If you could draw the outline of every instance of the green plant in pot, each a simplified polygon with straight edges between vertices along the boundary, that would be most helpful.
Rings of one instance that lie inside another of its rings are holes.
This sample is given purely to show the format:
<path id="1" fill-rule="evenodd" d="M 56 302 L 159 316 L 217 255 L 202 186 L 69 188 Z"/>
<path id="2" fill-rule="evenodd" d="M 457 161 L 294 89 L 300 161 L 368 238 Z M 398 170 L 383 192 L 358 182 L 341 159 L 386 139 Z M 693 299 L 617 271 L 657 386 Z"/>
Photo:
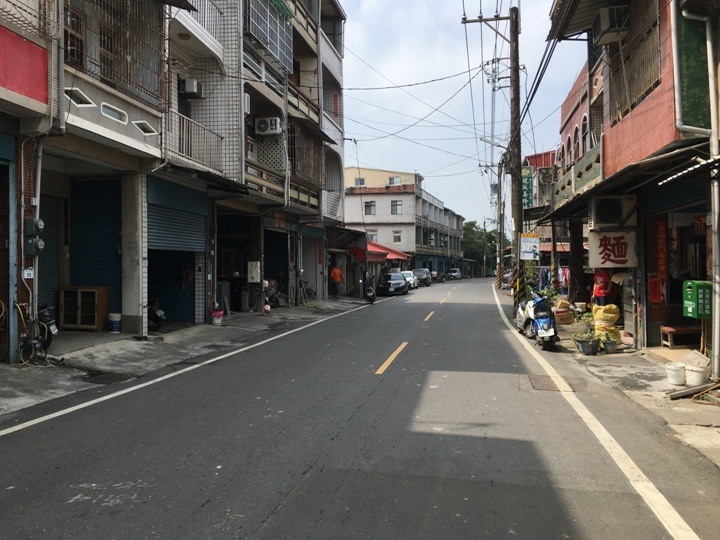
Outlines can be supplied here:
<path id="1" fill-rule="evenodd" d="M 572 334 L 572 337 L 576 344 L 580 353 L 587 355 L 593 355 L 597 354 L 601 340 L 595 335 L 592 314 L 587 312 L 580 317 L 579 321 L 584 326 L 582 330 Z"/>
<path id="2" fill-rule="evenodd" d="M 608 332 L 605 335 L 605 339 L 602 341 L 603 347 L 606 353 L 611 354 L 617 352 L 617 348 L 618 344 L 617 340 L 612 339 Z"/>

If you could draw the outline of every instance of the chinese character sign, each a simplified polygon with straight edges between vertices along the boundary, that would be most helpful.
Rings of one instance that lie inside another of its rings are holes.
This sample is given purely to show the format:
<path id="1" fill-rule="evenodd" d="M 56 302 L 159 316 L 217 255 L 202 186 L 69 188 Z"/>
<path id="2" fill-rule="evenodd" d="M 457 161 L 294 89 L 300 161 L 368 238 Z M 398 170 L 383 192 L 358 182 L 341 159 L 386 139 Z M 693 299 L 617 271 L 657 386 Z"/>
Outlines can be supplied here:
<path id="1" fill-rule="evenodd" d="M 521 170 L 522 182 L 522 194 L 523 208 L 528 208 L 533 206 L 533 167 L 528 166 L 524 166 Z"/>
<path id="2" fill-rule="evenodd" d="M 657 246 L 658 268 L 658 276 L 666 276 L 668 268 L 668 235 L 667 224 L 661 221 L 657 221 Z"/>
<path id="3" fill-rule="evenodd" d="M 637 267 L 636 240 L 636 231 L 617 231 L 613 232 L 588 232 L 589 267 L 600 268 Z"/>

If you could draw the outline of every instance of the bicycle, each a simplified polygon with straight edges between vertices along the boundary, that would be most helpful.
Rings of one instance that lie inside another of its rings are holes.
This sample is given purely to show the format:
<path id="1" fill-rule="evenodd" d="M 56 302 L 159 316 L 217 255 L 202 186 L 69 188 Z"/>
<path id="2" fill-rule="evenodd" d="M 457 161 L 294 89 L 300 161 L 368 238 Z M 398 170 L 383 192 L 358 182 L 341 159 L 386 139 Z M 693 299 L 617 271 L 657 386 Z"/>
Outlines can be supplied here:
<path id="1" fill-rule="evenodd" d="M 301 303 L 306 303 L 317 298 L 317 291 L 311 287 L 307 287 L 307 280 L 299 279 L 299 286 Z"/>
<path id="2" fill-rule="evenodd" d="M 47 350 L 52 339 L 52 334 L 51 330 L 47 324 L 31 315 L 29 305 L 25 303 L 14 302 L 14 305 L 18 312 L 18 319 L 21 326 L 18 337 L 19 339 L 18 350 L 21 363 L 25 365 L 29 364 L 38 365 L 50 365 L 52 359 L 48 357 Z"/>

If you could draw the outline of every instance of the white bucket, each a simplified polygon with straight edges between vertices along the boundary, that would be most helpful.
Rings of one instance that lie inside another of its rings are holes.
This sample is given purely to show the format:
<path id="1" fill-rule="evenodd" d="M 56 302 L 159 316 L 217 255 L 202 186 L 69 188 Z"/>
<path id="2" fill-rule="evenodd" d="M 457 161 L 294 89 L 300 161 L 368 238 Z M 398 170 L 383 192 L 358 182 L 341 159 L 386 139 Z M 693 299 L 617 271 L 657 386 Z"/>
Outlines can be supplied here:
<path id="1" fill-rule="evenodd" d="M 108 316 L 109 329 L 110 333 L 121 333 L 121 313 L 109 313 Z"/>
<path id="2" fill-rule="evenodd" d="M 686 366 L 684 363 L 676 362 L 670 362 L 665 365 L 668 378 L 668 382 L 672 385 L 680 386 L 685 384 L 685 370 Z"/>
<path id="3" fill-rule="evenodd" d="M 692 387 L 701 385 L 708 382 L 709 372 L 709 368 L 691 365 L 685 365 L 686 381 L 687 385 Z"/>
<path id="4" fill-rule="evenodd" d="M 214 325 L 222 325 L 222 317 L 223 319 L 224 312 L 219 310 L 216 310 L 211 312 L 211 317 L 213 326 Z"/>

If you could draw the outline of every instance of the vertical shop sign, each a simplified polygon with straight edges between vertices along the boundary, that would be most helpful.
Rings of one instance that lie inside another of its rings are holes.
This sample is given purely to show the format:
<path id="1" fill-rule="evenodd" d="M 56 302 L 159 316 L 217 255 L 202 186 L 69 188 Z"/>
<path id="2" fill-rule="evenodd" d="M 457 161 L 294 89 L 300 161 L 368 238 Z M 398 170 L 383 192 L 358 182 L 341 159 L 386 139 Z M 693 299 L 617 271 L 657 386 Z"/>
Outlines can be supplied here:
<path id="1" fill-rule="evenodd" d="M 667 224 L 662 221 L 658 221 L 657 226 L 657 246 L 658 268 L 658 275 L 663 279 L 666 277 L 668 268 L 668 233 Z"/>
<path id="2" fill-rule="evenodd" d="M 523 208 L 528 208 L 533 206 L 533 167 L 529 166 L 525 166 L 521 168 L 522 184 L 522 192 Z"/>

